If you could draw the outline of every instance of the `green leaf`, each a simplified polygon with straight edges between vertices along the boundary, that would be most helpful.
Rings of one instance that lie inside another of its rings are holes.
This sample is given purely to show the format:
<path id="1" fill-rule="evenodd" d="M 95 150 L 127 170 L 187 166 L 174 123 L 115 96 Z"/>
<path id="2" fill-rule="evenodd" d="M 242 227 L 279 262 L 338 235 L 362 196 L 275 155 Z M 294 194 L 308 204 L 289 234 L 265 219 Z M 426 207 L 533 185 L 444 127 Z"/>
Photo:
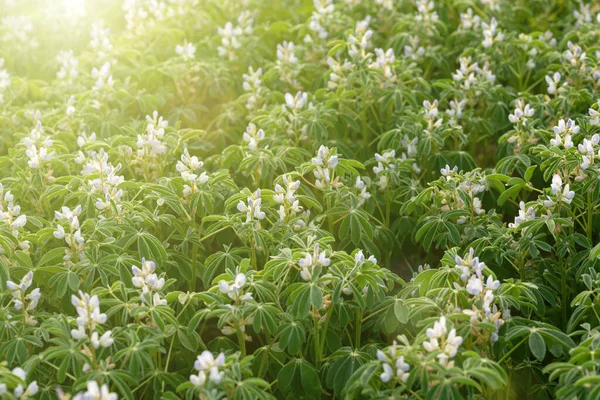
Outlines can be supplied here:
<path id="1" fill-rule="evenodd" d="M 533 330 L 529 337 L 529 347 L 532 353 L 539 361 L 543 361 L 546 353 L 546 345 L 541 335 Z"/>

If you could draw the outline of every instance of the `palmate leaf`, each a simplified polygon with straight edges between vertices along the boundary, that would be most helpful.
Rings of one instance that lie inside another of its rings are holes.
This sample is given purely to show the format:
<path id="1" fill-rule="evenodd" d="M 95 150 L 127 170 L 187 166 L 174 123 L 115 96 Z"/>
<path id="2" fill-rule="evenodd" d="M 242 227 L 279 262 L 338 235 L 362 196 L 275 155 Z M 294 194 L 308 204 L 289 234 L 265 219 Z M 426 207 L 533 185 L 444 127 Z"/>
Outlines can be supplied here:
<path id="1" fill-rule="evenodd" d="M 460 244 L 460 233 L 455 224 L 448 220 L 448 216 L 443 213 L 442 214 L 425 218 L 418 223 L 414 236 L 414 240 L 417 242 L 422 242 L 424 249 L 429 250 L 435 242 L 435 248 L 448 248 Z"/>
<path id="2" fill-rule="evenodd" d="M 336 396 L 341 397 L 347 386 L 348 382 L 351 377 L 369 358 L 367 354 L 363 352 L 354 351 L 347 347 L 338 350 L 332 355 L 333 361 L 329 367 L 326 379 L 327 386 L 332 389 L 333 389 Z"/>
<path id="3" fill-rule="evenodd" d="M 319 377 L 314 367 L 304 360 L 300 358 L 296 358 L 289 361 L 280 371 L 278 375 L 279 388 L 285 392 L 302 393 L 314 398 L 318 396 L 322 391 L 322 389 Z"/>
<path id="4" fill-rule="evenodd" d="M 293 321 L 293 320 L 281 328 L 279 345 L 282 350 L 287 350 L 290 355 L 297 355 L 301 349 L 306 339 L 306 332 L 303 326 L 299 322 Z"/>

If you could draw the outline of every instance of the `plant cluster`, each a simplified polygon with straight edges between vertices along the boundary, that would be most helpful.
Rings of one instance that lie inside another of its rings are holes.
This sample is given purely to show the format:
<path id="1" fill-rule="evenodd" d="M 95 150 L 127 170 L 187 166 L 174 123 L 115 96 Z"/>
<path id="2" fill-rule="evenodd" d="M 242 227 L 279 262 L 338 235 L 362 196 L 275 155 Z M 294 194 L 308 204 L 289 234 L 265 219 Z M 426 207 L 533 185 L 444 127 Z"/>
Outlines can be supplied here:
<path id="1" fill-rule="evenodd" d="M 133 0 L 0 1 L 0 399 L 386 399 L 600 399 L 600 133 L 600 3 L 556 0 Z"/>

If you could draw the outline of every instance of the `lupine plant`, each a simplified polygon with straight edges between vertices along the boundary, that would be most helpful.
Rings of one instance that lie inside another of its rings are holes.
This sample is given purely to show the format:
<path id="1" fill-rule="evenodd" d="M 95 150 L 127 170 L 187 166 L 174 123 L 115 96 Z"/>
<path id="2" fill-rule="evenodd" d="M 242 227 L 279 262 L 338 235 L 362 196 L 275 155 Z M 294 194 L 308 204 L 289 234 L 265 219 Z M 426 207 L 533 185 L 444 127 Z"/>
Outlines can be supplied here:
<path id="1" fill-rule="evenodd" d="M 586 0 L 63 0 L 0 0 L 0 398 L 83 400 L 152 399 L 600 399 L 600 3 Z"/>

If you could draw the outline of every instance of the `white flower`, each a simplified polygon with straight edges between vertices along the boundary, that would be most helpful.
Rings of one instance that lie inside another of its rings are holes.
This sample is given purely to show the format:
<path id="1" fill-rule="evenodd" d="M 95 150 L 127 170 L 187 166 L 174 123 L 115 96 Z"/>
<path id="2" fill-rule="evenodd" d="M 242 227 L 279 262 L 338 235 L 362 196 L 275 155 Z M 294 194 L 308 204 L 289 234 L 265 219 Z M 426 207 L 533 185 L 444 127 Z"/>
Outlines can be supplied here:
<path id="1" fill-rule="evenodd" d="M 409 58 L 414 61 L 420 60 L 425 53 L 425 50 L 423 46 L 419 46 L 419 42 L 420 40 L 418 36 L 414 35 L 408 35 L 408 44 L 404 46 L 404 56 Z"/>
<path id="2" fill-rule="evenodd" d="M 279 211 L 280 221 L 284 221 L 288 217 L 293 216 L 303 210 L 303 207 L 299 205 L 299 201 L 295 199 L 295 193 L 300 186 L 300 180 L 293 181 L 289 175 L 283 175 L 282 179 L 283 186 L 277 183 L 274 188 L 276 193 L 273 197 L 273 200 L 280 205 Z"/>
<path id="3" fill-rule="evenodd" d="M 475 275 L 473 275 L 469 280 L 466 286 L 466 289 L 468 293 L 474 296 L 476 296 L 480 294 L 483 290 L 483 285 L 480 278 Z"/>
<path id="4" fill-rule="evenodd" d="M 198 186 L 203 184 L 209 181 L 209 177 L 205 171 L 200 174 L 196 173 L 198 169 L 202 168 L 203 162 L 199 160 L 197 156 L 191 156 L 186 148 L 181 156 L 181 160 L 177 162 L 176 168 L 178 172 L 180 172 L 181 177 L 188 185 L 184 185 L 183 196 L 188 197 L 198 191 Z"/>
<path id="5" fill-rule="evenodd" d="M 500 282 L 492 277 L 492 275 L 489 275 L 486 282 L 486 288 L 493 291 L 494 290 L 498 289 L 500 285 Z"/>
<path id="6" fill-rule="evenodd" d="M 33 282 L 33 272 L 29 271 L 21 280 L 18 284 L 12 281 L 6 281 L 6 288 L 10 291 L 13 298 L 14 307 L 19 310 L 23 309 L 23 301 L 27 302 L 27 307 L 25 308 L 29 311 L 35 309 L 41 297 L 41 293 L 39 288 L 35 288 L 27 295 L 25 294 Z"/>
<path id="7" fill-rule="evenodd" d="M 79 75 L 78 70 L 78 66 L 79 62 L 74 56 L 72 49 L 68 51 L 60 51 L 57 57 L 57 60 L 61 65 L 60 69 L 57 74 L 57 78 L 67 83 L 71 83 Z"/>
<path id="8" fill-rule="evenodd" d="M 108 345 L 112 344 L 112 339 L 110 339 L 110 330 L 102 336 L 102 339 L 98 339 L 97 333 L 95 332 L 96 324 L 104 324 L 107 319 L 107 315 L 100 312 L 100 303 L 98 298 L 96 295 L 92 296 L 79 290 L 78 296 L 72 295 L 71 300 L 72 303 L 76 308 L 78 315 L 76 322 L 79 328 L 71 330 L 71 335 L 74 339 L 79 340 L 87 337 L 85 334 L 85 328 L 89 329 L 93 344 L 104 345 Z"/>
<path id="9" fill-rule="evenodd" d="M 223 293 L 228 295 L 232 299 L 236 301 L 240 300 L 245 301 L 252 300 L 252 293 L 248 292 L 243 294 L 242 288 L 246 285 L 246 275 L 242 273 L 238 273 L 235 278 L 233 284 L 228 284 L 226 281 L 222 280 L 219 283 L 219 290 Z"/>
<path id="10" fill-rule="evenodd" d="M 114 82 L 113 78 L 111 74 L 111 62 L 106 62 L 99 68 L 101 69 L 95 68 L 92 69 L 91 74 L 92 78 L 96 79 L 95 83 L 92 90 L 96 91 L 105 88 L 109 88 L 113 86 Z"/>
<path id="11" fill-rule="evenodd" d="M 316 243 L 314 247 L 313 254 L 305 253 L 305 257 L 299 260 L 298 264 L 301 269 L 300 275 L 303 280 L 308 281 L 312 280 L 313 276 L 315 272 L 315 268 L 320 267 L 326 267 L 330 265 L 330 259 L 326 257 L 326 251 L 319 252 L 319 243 Z"/>
<path id="12" fill-rule="evenodd" d="M 142 289 L 143 293 L 147 293 L 160 291 L 164 285 L 166 279 L 162 278 L 159 278 L 155 271 L 156 265 L 153 261 L 142 259 L 141 268 L 132 265 L 132 274 L 133 272 L 132 282 L 134 286 Z"/>
<path id="13" fill-rule="evenodd" d="M 458 166 L 455 166 L 451 169 L 449 165 L 447 163 L 446 166 L 440 170 L 441 175 L 446 177 L 448 181 L 449 179 L 450 181 L 450 177 L 455 174 L 458 170 Z"/>
<path id="14" fill-rule="evenodd" d="M 286 105 L 282 106 L 282 110 L 286 112 L 286 106 L 292 110 L 293 113 L 303 108 L 307 104 L 308 98 L 308 94 L 305 92 L 298 92 L 294 97 L 291 93 L 286 93 L 284 97 L 285 97 Z"/>
<path id="15" fill-rule="evenodd" d="M 514 223 L 509 223 L 509 228 L 516 228 L 523 222 L 535 219 L 536 216 L 533 207 L 530 207 L 526 209 L 525 204 L 522 200 L 519 204 L 519 208 L 518 215 L 515 219 Z"/>
<path id="16" fill-rule="evenodd" d="M 563 183 L 559 174 L 554 174 L 552 179 L 551 188 L 551 192 L 556 195 L 560 199 L 566 203 L 570 204 L 575 195 L 574 191 L 570 191 L 570 185 L 566 184 L 563 188 Z"/>
<path id="17" fill-rule="evenodd" d="M 502 32 L 497 30 L 497 22 L 495 18 L 492 18 L 490 24 L 483 22 L 481 24 L 484 39 L 482 43 L 483 47 L 487 48 L 492 46 L 494 42 L 502 41 L 504 37 Z"/>
<path id="18" fill-rule="evenodd" d="M 87 392 L 78 393 L 72 400 L 118 400 L 118 395 L 115 393 L 111 393 L 108 385 L 104 384 L 100 387 L 96 381 L 87 381 Z"/>
<path id="19" fill-rule="evenodd" d="M 525 104 L 524 100 L 519 99 L 516 101 L 514 113 L 509 115 L 509 121 L 514 124 L 521 122 L 525 125 L 528 118 L 530 118 L 534 115 L 535 111 L 529 104 Z"/>
<path id="20" fill-rule="evenodd" d="M 224 353 L 220 353 L 215 359 L 211 352 L 206 350 L 200 354 L 194 364 L 194 368 L 200 373 L 197 375 L 190 375 L 190 381 L 197 386 L 203 386 L 206 381 L 206 374 L 209 374 L 208 378 L 212 382 L 218 384 L 220 383 L 224 376 L 224 372 L 218 369 L 225 364 L 225 358 Z"/>
<path id="21" fill-rule="evenodd" d="M 565 123 L 565 121 L 566 120 L 563 119 L 559 120 L 558 125 L 553 128 L 555 134 L 561 134 L 559 135 L 568 134 L 575 134 L 579 132 L 580 131 L 580 127 L 576 125 L 576 124 L 573 120 L 569 119 Z"/>
<path id="22" fill-rule="evenodd" d="M 395 57 L 393 49 L 391 48 L 385 51 L 378 47 L 375 51 L 376 59 L 373 63 L 369 65 L 369 68 L 379 70 L 381 71 L 388 82 L 391 83 L 395 81 L 396 77 L 394 69 Z"/>
<path id="23" fill-rule="evenodd" d="M 106 58 L 107 54 L 111 51 L 113 47 L 110 41 L 109 34 L 110 36 L 110 29 L 105 27 L 104 21 L 102 19 L 92 23 L 90 35 L 91 35 L 90 47 L 96 51 L 97 56 L 100 61 Z"/>
<path id="24" fill-rule="evenodd" d="M 243 140 L 248 143 L 248 148 L 251 150 L 256 150 L 259 142 L 265 138 L 265 132 L 261 129 L 257 129 L 256 124 L 250 123 L 247 127 L 243 135 Z"/>
<path id="25" fill-rule="evenodd" d="M 382 382 L 386 383 L 390 381 L 393 375 L 393 371 L 391 366 L 389 364 L 385 363 L 383 365 L 384 372 L 380 375 Z"/>
<path id="26" fill-rule="evenodd" d="M 564 54 L 565 59 L 574 67 L 578 67 L 585 64 L 586 57 L 586 53 L 584 52 L 581 47 L 569 41 L 568 44 L 568 50 Z"/>
<path id="27" fill-rule="evenodd" d="M 16 398 L 22 398 L 20 397 L 26 398 L 33 397 L 39 390 L 37 383 L 37 381 L 33 381 L 25 388 L 20 384 L 14 389 L 13 394 Z M 12 374 L 16 376 L 24 383 L 26 383 L 26 372 L 22 368 L 18 367 L 11 371 Z"/>
<path id="28" fill-rule="evenodd" d="M 565 86 L 567 86 L 567 82 L 563 83 L 560 87 L 559 85 L 561 80 L 561 75 L 559 72 L 555 72 L 552 76 L 548 75 L 545 76 L 545 79 L 548 85 L 548 89 L 547 90 L 549 94 L 558 94 L 561 88 Z"/>
<path id="29" fill-rule="evenodd" d="M 261 195 L 261 191 L 259 187 L 252 195 L 247 198 L 247 204 L 240 200 L 237 205 L 237 209 L 242 213 L 246 213 L 246 223 L 247 223 L 253 220 L 260 220 L 265 219 L 266 215 L 261 209 L 262 200 Z"/>
<path id="30" fill-rule="evenodd" d="M 425 331 L 429 340 L 424 342 L 423 343 L 424 349 L 428 352 L 440 351 L 437 357 L 442 365 L 446 365 L 449 359 L 456 355 L 458 347 L 462 344 L 463 338 L 456 335 L 456 330 L 452 329 L 448 334 L 447 330 L 445 317 L 441 316 L 439 321 L 436 321 L 433 328 L 429 328 Z"/>
<path id="31" fill-rule="evenodd" d="M 181 56 L 184 61 L 186 61 L 186 62 L 195 58 L 196 48 L 193 44 L 188 42 L 187 39 L 184 39 L 184 43 L 181 45 L 177 45 L 175 49 L 176 53 Z"/>
<path id="32" fill-rule="evenodd" d="M 282 41 L 282 43 L 277 45 L 276 55 L 277 57 L 278 63 L 291 64 L 295 64 L 298 62 L 298 58 L 295 56 L 294 51 L 295 46 L 293 42 Z"/>
<path id="33" fill-rule="evenodd" d="M 316 168 L 313 172 L 316 179 L 315 184 L 319 189 L 338 188 L 342 185 L 339 180 L 339 176 L 334 178 L 335 174 L 335 170 L 338 164 L 338 156 L 331 153 L 330 149 L 322 145 L 321 144 L 316 157 L 312 158 L 311 162 Z"/>

